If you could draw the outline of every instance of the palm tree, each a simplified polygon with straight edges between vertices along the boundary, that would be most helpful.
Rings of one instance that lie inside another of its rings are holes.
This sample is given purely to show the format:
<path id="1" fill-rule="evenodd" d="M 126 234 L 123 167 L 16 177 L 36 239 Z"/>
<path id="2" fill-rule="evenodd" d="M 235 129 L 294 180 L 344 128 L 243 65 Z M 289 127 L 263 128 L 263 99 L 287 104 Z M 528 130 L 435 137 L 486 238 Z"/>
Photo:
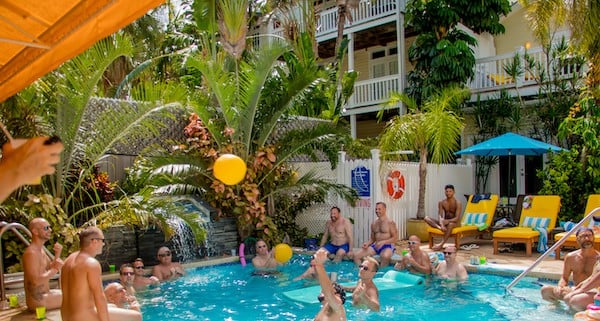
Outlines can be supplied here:
<path id="1" fill-rule="evenodd" d="M 460 135 L 464 126 L 461 118 L 452 110 L 470 96 L 469 90 L 464 88 L 449 87 L 431 96 L 419 106 L 414 99 L 405 94 L 393 93 L 387 103 L 389 107 L 396 106 L 400 101 L 407 105 L 409 113 L 395 117 L 389 122 L 381 136 L 380 145 L 382 152 L 391 152 L 401 150 L 411 150 L 419 154 L 419 187 L 417 217 L 422 220 L 425 216 L 425 201 L 427 166 L 429 155 L 434 163 L 446 162 L 452 158 L 452 152 L 458 149 Z"/>

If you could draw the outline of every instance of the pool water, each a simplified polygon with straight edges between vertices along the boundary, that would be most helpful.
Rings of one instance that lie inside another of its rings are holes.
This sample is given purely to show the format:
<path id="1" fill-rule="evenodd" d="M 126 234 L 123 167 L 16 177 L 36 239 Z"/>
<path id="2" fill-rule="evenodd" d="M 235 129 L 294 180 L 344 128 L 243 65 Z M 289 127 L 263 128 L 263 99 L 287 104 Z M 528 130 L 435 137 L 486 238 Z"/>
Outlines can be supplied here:
<path id="1" fill-rule="evenodd" d="M 243 267 L 239 264 L 231 264 L 191 269 L 184 278 L 163 284 L 159 287 L 139 294 L 144 320 L 216 320 L 239 321 L 274 320 L 313 320 L 320 308 L 318 304 L 304 304 L 292 301 L 283 296 L 281 292 L 319 284 L 315 281 L 293 281 L 294 277 L 299 276 L 309 265 L 309 256 L 296 255 L 283 267 L 279 275 L 261 276 L 252 275 L 253 269 L 251 265 Z M 509 277 L 485 274 L 471 274 L 466 284 L 446 284 L 434 279 L 428 281 L 423 285 L 380 293 L 381 311 L 375 312 L 353 308 L 349 299 L 346 303 L 348 320 L 374 321 L 380 320 L 435 321 L 473 320 L 512 321 L 520 320 L 527 321 L 537 320 L 552 321 L 572 320 L 573 314 L 563 306 L 550 304 L 540 299 L 539 291 L 540 285 L 535 278 L 525 278 L 513 288 L 512 295 L 505 295 L 504 287 L 513 280 Z M 358 269 L 350 262 L 325 265 L 328 272 L 337 271 L 339 282 L 356 281 L 358 276 Z M 386 270 L 377 273 L 380 277 Z"/>

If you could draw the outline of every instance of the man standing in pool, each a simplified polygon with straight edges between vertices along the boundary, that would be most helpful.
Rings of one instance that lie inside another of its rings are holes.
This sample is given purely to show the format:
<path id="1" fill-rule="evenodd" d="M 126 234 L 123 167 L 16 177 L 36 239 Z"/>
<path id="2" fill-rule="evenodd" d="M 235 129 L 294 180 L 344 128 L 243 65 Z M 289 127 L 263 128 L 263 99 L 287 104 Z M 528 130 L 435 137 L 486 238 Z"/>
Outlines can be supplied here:
<path id="1" fill-rule="evenodd" d="M 360 308 L 367 308 L 373 311 L 378 312 L 380 309 L 379 292 L 373 281 L 373 279 L 379 268 L 379 263 L 372 257 L 369 256 L 364 258 L 362 262 L 359 266 L 359 280 L 356 286 L 352 287 L 346 287 L 343 289 L 352 293 L 353 306 Z"/>
<path id="2" fill-rule="evenodd" d="M 324 249 L 319 249 L 315 254 L 311 264 L 313 264 L 321 287 L 321 293 L 319 296 L 319 300 L 322 304 L 322 308 L 318 313 L 314 320 L 319 321 L 339 320 L 343 321 L 347 320 L 344 305 L 346 299 L 344 290 L 339 284 L 331 282 L 324 268 L 324 264 L 328 257 L 328 252 Z"/>
<path id="3" fill-rule="evenodd" d="M 322 238 L 320 246 L 335 256 L 334 262 L 339 262 L 347 255 L 351 258 L 351 251 L 353 242 L 352 225 L 349 220 L 341 216 L 341 211 L 336 205 L 330 209 L 330 219 L 326 223 L 326 228 Z M 331 239 L 327 244 L 330 237 Z"/>
<path id="4" fill-rule="evenodd" d="M 279 264 L 274 258 L 274 253 L 268 249 L 266 242 L 261 239 L 256 242 L 256 256 L 252 259 L 252 263 L 255 269 L 262 271 L 275 271 Z"/>
<path id="5" fill-rule="evenodd" d="M 152 273 L 159 281 L 165 281 L 178 278 L 186 274 L 182 266 L 179 262 L 172 262 L 172 253 L 168 247 L 160 247 L 157 253 L 157 257 L 159 261 L 159 264 L 154 266 Z"/>
<path id="6" fill-rule="evenodd" d="M 133 283 L 134 288 L 136 291 L 145 289 L 151 285 L 158 285 L 160 282 L 157 277 L 154 276 L 146 277 L 144 268 L 145 268 L 143 260 L 137 257 L 133 264 L 134 270 L 135 275 Z"/>
<path id="7" fill-rule="evenodd" d="M 363 258 L 363 257 L 376 255 L 380 255 L 381 261 L 381 267 L 385 267 L 389 265 L 394 251 L 394 245 L 398 238 L 398 230 L 395 222 L 387 216 L 386 209 L 386 204 L 383 202 L 378 202 L 376 205 L 375 211 L 378 218 L 371 224 L 371 236 L 369 242 L 363 243 L 361 250 L 354 254 L 354 261 L 357 266 Z"/>
<path id="8" fill-rule="evenodd" d="M 411 235 L 408 240 L 408 245 L 410 252 L 402 257 L 402 259 L 394 265 L 394 269 L 399 270 L 404 270 L 406 269 L 412 273 L 419 273 L 423 274 L 430 275 L 432 270 L 431 267 L 431 261 L 428 254 L 420 249 L 421 242 L 419 237 L 415 235 Z"/>
<path id="9" fill-rule="evenodd" d="M 468 276 L 466 269 L 462 264 L 457 261 L 457 248 L 453 245 L 449 245 L 444 248 L 444 256 L 445 260 L 441 261 L 436 268 L 435 272 L 437 276 L 443 279 L 451 281 L 463 281 L 467 280 Z"/>
<path id="10" fill-rule="evenodd" d="M 439 229 L 445 233 L 441 242 L 432 248 L 435 251 L 439 251 L 443 246 L 450 236 L 453 228 L 460 226 L 460 217 L 462 209 L 462 205 L 460 201 L 455 198 L 455 190 L 453 185 L 449 184 L 444 187 L 446 199 L 443 200 L 438 203 L 438 212 L 439 220 L 429 217 L 425 217 L 425 222 L 432 227 Z"/>

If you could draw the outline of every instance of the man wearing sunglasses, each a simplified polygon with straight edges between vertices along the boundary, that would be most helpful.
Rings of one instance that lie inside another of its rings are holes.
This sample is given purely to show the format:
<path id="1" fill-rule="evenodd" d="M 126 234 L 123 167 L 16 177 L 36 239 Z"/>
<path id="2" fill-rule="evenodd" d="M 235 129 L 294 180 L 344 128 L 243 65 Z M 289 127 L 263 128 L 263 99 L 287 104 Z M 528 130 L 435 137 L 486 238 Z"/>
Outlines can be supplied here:
<path id="1" fill-rule="evenodd" d="M 463 281 L 467 280 L 468 276 L 466 269 L 462 264 L 458 262 L 457 257 L 457 250 L 454 245 L 450 245 L 443 248 L 444 254 L 444 260 L 440 262 L 436 268 L 436 275 L 441 278 L 450 281 Z"/>
<path id="2" fill-rule="evenodd" d="M 25 251 L 23 256 L 24 272 L 24 283 L 26 298 L 26 303 L 30 311 L 35 311 L 36 307 L 44 306 L 48 309 L 55 309 L 61 307 L 62 293 L 60 289 L 50 289 L 49 280 L 57 274 L 62 267 L 63 262 L 60 258 L 63 246 L 58 243 L 54 243 L 54 258 L 52 261 L 45 251 L 44 244 L 52 238 L 52 230 L 49 223 L 43 218 L 33 218 L 29 224 L 29 229 L 32 235 L 32 241 Z"/>
<path id="3" fill-rule="evenodd" d="M 410 273 L 418 273 L 427 275 L 431 274 L 431 262 L 428 254 L 420 249 L 421 242 L 419 237 L 415 235 L 411 235 L 408 240 L 408 247 L 410 252 L 407 255 L 403 256 L 401 260 L 395 264 L 394 269 L 399 270 L 403 270 L 407 269 Z"/>
<path id="4" fill-rule="evenodd" d="M 172 262 L 172 254 L 171 250 L 167 247 L 161 247 L 157 252 L 157 256 L 159 264 L 154 266 L 152 273 L 160 282 L 178 278 L 179 277 L 185 275 L 185 272 L 182 266 L 179 262 Z"/>
<path id="5" fill-rule="evenodd" d="M 149 285 L 158 285 L 160 282 L 157 277 L 153 276 L 147 277 L 146 274 L 144 262 L 141 258 L 136 258 L 136 259 L 132 265 L 133 265 L 135 276 L 133 282 L 134 289 L 137 291 L 146 289 Z"/>
<path id="6" fill-rule="evenodd" d="M 79 232 L 80 246 L 80 250 L 73 253 L 67 257 L 63 266 L 61 274 L 61 282 L 63 293 L 63 298 L 61 310 L 61 316 L 63 321 L 79 321 L 83 320 L 90 321 L 109 321 L 109 316 L 106 298 L 103 291 L 102 278 L 102 268 L 95 256 L 101 254 L 105 243 L 104 233 L 98 227 L 89 227 Z"/>
<path id="7" fill-rule="evenodd" d="M 356 286 L 352 287 L 345 287 L 344 289 L 349 292 L 352 292 L 352 301 L 354 307 L 361 308 L 366 308 L 376 312 L 380 310 L 379 292 L 373 280 L 379 268 L 379 264 L 377 260 L 367 255 L 359 266 L 359 279 Z"/>
<path id="8" fill-rule="evenodd" d="M 319 249 L 315 254 L 311 263 L 314 267 L 318 279 L 321 286 L 321 293 L 319 296 L 319 300 L 322 304 L 322 308 L 318 313 L 314 320 L 317 321 L 339 320 L 343 321 L 347 320 L 344 305 L 346 298 L 345 293 L 342 287 L 336 283 L 332 283 L 327 274 L 324 268 L 324 264 L 328 258 L 328 252 L 324 249 Z"/>

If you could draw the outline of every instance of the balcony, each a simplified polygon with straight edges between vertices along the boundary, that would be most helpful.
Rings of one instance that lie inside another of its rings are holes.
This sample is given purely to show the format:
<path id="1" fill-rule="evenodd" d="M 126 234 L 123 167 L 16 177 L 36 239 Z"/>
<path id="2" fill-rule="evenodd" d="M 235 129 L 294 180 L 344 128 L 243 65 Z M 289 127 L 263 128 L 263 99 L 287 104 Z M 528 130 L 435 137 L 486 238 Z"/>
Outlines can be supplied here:
<path id="1" fill-rule="evenodd" d="M 357 9 L 352 10 L 353 23 L 351 25 L 347 20 L 345 26 L 345 30 L 354 32 L 355 31 L 362 30 L 388 22 L 395 21 L 398 10 L 398 5 L 400 5 L 400 9 L 404 10 L 405 4 L 405 0 L 379 0 L 375 1 L 367 0 L 362 0 Z M 335 38 L 337 34 L 338 10 L 336 6 L 325 9 L 318 13 L 317 28 L 316 36 L 318 41 L 322 41 Z"/>

